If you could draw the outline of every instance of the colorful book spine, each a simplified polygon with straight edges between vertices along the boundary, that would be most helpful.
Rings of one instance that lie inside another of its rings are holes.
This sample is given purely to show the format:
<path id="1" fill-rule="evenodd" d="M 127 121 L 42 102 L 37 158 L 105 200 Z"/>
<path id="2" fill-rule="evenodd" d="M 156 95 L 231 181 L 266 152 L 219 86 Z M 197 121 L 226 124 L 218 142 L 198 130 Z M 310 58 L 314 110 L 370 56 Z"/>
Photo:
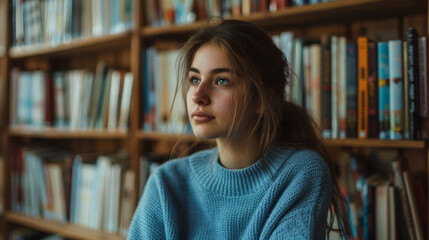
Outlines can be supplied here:
<path id="1" fill-rule="evenodd" d="M 409 93 L 409 111 L 408 113 L 409 117 L 409 121 L 410 139 L 420 139 L 420 90 L 418 89 L 419 83 L 418 84 L 419 76 L 418 49 L 418 42 L 417 31 L 413 28 L 408 28 L 407 33 L 407 39 L 408 67 Z"/>
<path id="2" fill-rule="evenodd" d="M 327 35 L 323 35 L 321 43 L 322 53 L 322 138 L 331 138 L 332 134 L 332 121 L 331 102 L 332 98 L 331 97 L 332 93 L 331 78 L 331 51 L 330 47 L 329 38 Z"/>
<path id="3" fill-rule="evenodd" d="M 399 139 L 403 139 L 403 85 L 402 62 L 402 40 L 391 40 L 388 42 L 389 46 L 389 72 L 390 94 L 390 137 L 392 140 Z"/>
<path id="4" fill-rule="evenodd" d="M 375 42 L 369 42 L 368 45 L 368 138 L 378 138 L 379 133 L 378 112 L 378 95 L 377 72 L 377 46 Z"/>
<path id="5" fill-rule="evenodd" d="M 364 36 L 362 37 L 358 37 L 358 43 L 357 41 L 358 51 L 358 138 L 362 139 L 366 139 L 368 136 L 368 38 Z"/>
<path id="6" fill-rule="evenodd" d="M 418 39 L 418 47 L 419 51 L 418 61 L 420 65 L 419 67 L 420 87 L 420 113 L 422 117 L 427 117 L 428 115 L 428 102 L 427 95 L 428 97 L 427 88 L 427 52 L 426 54 L 427 49 L 427 45 L 426 36 L 423 36 Z"/>
<path id="7" fill-rule="evenodd" d="M 427 127 L 428 107 L 428 97 L 427 86 L 428 88 L 427 79 L 427 45 L 426 36 L 423 36 L 418 39 L 419 57 L 419 62 L 420 66 L 419 68 L 420 76 L 419 74 L 420 94 L 420 103 L 421 125 L 421 129 L 422 137 L 423 139 L 427 139 L 427 131 L 428 127 Z"/>
<path id="8" fill-rule="evenodd" d="M 404 114 L 409 112 L 409 89 L 408 68 L 408 53 L 407 49 L 408 49 L 407 45 L 408 45 L 407 41 L 403 41 L 402 54 L 403 52 L 402 60 L 403 58 L 403 100 L 404 98 L 403 107 L 404 107 L 403 112 L 404 112 L 403 119 L 403 125 L 404 139 L 410 139 L 409 118 L 409 114 Z"/>
<path id="9" fill-rule="evenodd" d="M 357 43 L 347 43 L 347 67 L 346 88 L 346 106 L 347 110 L 346 121 L 346 138 L 357 138 Z"/>
<path id="10" fill-rule="evenodd" d="M 389 114 L 389 65 L 388 46 L 388 42 L 378 42 L 377 54 L 378 76 L 378 99 L 379 105 L 378 103 L 379 115 L 379 139 L 390 139 L 390 132 L 389 125 L 390 127 Z"/>
<path id="11" fill-rule="evenodd" d="M 339 38 L 339 43 L 338 47 L 339 51 L 338 66 L 339 70 L 338 89 L 338 118 L 339 138 L 344 139 L 346 136 L 346 122 L 347 110 L 346 106 L 347 102 L 346 91 L 347 67 L 346 63 L 347 63 L 347 39 L 343 36 Z"/>
<path id="12" fill-rule="evenodd" d="M 338 68 L 338 37 L 334 35 L 335 36 L 331 36 L 331 138 L 333 139 L 337 139 L 338 137 L 338 115 L 337 106 L 338 98 L 337 100 L 338 94 L 338 77 L 339 73 Z"/>

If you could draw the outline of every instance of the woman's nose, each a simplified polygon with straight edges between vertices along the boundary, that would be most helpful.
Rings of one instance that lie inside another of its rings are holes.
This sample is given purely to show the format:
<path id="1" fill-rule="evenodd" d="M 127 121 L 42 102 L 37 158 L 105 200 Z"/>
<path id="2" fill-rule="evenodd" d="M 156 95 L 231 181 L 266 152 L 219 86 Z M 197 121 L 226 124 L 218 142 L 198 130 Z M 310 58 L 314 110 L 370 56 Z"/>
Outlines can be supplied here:
<path id="1" fill-rule="evenodd" d="M 201 82 L 195 90 L 192 96 L 192 98 L 193 102 L 199 105 L 208 105 L 210 102 L 210 98 L 208 92 L 208 86 L 206 86 L 206 83 Z"/>

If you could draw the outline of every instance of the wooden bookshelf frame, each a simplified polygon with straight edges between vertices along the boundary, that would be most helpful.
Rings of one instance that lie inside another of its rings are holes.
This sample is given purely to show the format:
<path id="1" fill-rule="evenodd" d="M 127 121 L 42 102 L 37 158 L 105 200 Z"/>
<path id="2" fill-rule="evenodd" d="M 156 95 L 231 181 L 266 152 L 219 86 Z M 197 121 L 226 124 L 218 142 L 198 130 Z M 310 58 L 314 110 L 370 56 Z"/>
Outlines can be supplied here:
<path id="1" fill-rule="evenodd" d="M 5 159 L 5 169 L 10 169 L 9 148 L 21 139 L 40 139 L 68 141 L 87 139 L 98 141 L 109 140 L 116 140 L 126 143 L 130 151 L 131 161 L 131 168 L 136 171 L 135 188 L 139 187 L 139 160 L 141 155 L 145 153 L 141 146 L 149 142 L 170 143 L 177 140 L 191 143 L 196 142 L 196 138 L 191 135 L 169 135 L 165 133 L 145 132 L 141 130 L 142 120 L 141 108 L 142 82 L 142 67 L 141 51 L 149 45 L 159 42 L 180 39 L 185 39 L 207 22 L 199 21 L 191 24 L 156 27 L 143 25 L 144 1 L 134 0 L 134 27 L 129 31 L 118 34 L 77 39 L 71 42 L 53 46 L 10 47 L 9 34 L 0 35 L 5 37 L 5 51 L 0 57 L 0 73 L 3 80 L 2 109 L 4 118 L 0 121 L 0 128 L 2 153 Z M 134 78 L 130 115 L 130 127 L 126 132 L 114 131 L 80 130 L 76 131 L 51 128 L 45 128 L 40 130 L 9 127 L 9 76 L 10 70 L 14 63 L 31 59 L 72 58 L 78 58 L 82 54 L 89 54 L 111 48 L 124 48 L 130 51 L 130 68 Z M 429 5 L 427 0 L 336 0 L 331 2 L 289 8 L 274 12 L 267 12 L 257 13 L 247 16 L 233 17 L 237 19 L 251 22 L 269 31 L 289 28 L 331 25 L 339 21 L 346 25 L 350 22 L 365 20 L 373 20 L 389 18 L 396 18 L 416 14 L 420 14 L 425 16 L 427 28 L 425 33 L 429 33 Z M 9 195 L 5 194 L 3 197 L 6 211 L 0 217 L 2 228 L 5 232 L 1 233 L 4 239 L 8 239 L 7 230 L 16 225 L 21 225 L 47 232 L 59 234 L 66 238 L 79 239 L 105 239 L 109 240 L 124 239 L 123 236 L 90 229 L 70 224 L 30 217 L 10 211 L 11 206 Z M 427 168 L 425 173 L 429 172 L 429 149 L 428 142 L 424 140 L 416 141 L 409 140 L 347 139 L 324 139 L 327 148 L 406 149 L 416 150 L 425 152 Z M 11 33 L 9 25 L 11 0 L 4 0 L 5 9 L 0 9 L 0 15 L 6 16 L 6 32 Z M 10 172 L 6 170 L 3 176 L 6 193 L 10 193 Z M 213 140 L 197 141 L 205 144 L 214 144 Z M 136 193 L 136 204 L 139 197 Z M 365 10 L 365 15 L 359 14 Z"/>
<path id="2" fill-rule="evenodd" d="M 425 13 L 424 2 L 417 0 L 411 0 L 407 1 L 399 0 L 337 0 L 329 2 L 316 4 L 312 5 L 310 4 L 298 7 L 293 7 L 284 9 L 274 12 L 261 12 L 252 14 L 248 16 L 239 16 L 231 18 L 251 22 L 266 29 L 275 28 L 280 28 L 295 27 L 317 25 L 331 24 L 339 20 L 346 22 L 351 21 L 385 18 L 412 14 Z M 157 27 L 145 26 L 141 29 L 141 34 L 145 39 L 168 38 L 173 36 L 190 34 L 198 30 L 206 21 L 199 21 L 195 23 L 180 25 L 173 25 Z M 360 14 L 361 10 L 365 10 L 365 15 Z"/>
<path id="3" fill-rule="evenodd" d="M 12 59 L 23 59 L 33 57 L 52 57 L 67 56 L 75 54 L 79 54 L 86 51 L 97 51 L 108 48 L 112 48 L 120 46 L 125 46 L 129 44 L 131 40 L 132 35 L 130 31 L 120 33 L 111 35 L 106 35 L 93 37 L 81 38 L 74 40 L 68 43 L 63 43 L 56 45 L 50 46 L 52 45 L 45 44 L 34 46 L 33 45 L 20 47 L 12 47 L 9 51 L 9 57 Z"/>
<path id="4" fill-rule="evenodd" d="M 64 223 L 57 221 L 41 219 L 28 216 L 18 213 L 10 212 L 6 212 L 5 217 L 6 221 L 18 225 L 36 229 L 49 233 L 58 234 L 65 238 L 87 240 L 97 240 L 101 239 L 106 240 L 124 240 L 123 236 L 116 234 L 110 233 L 94 230 L 76 225 L 72 224 Z"/>
<path id="5" fill-rule="evenodd" d="M 53 128 L 44 128 L 39 130 L 33 129 L 27 129 L 25 130 L 21 129 L 9 128 L 9 135 L 12 137 L 38 138 L 51 139 L 122 139 L 126 140 L 129 136 L 128 132 L 121 131 L 115 130 L 116 131 L 100 130 L 71 130 L 67 129 L 61 130 Z"/>

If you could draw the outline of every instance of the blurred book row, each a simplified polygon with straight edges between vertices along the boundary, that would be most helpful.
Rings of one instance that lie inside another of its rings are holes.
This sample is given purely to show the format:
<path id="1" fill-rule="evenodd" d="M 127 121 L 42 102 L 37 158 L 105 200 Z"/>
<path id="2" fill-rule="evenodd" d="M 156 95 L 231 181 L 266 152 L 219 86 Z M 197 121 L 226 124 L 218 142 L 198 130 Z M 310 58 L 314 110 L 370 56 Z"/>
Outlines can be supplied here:
<path id="1" fill-rule="evenodd" d="M 308 109 L 315 119 L 321 129 L 321 133 L 324 138 L 356 138 L 363 139 L 367 138 L 390 139 L 418 139 L 427 138 L 425 131 L 425 120 L 427 113 L 427 37 L 418 35 L 414 28 L 409 28 L 404 40 L 398 39 L 382 41 L 375 41 L 367 36 L 361 36 L 353 40 L 347 39 L 343 36 L 324 34 L 319 40 L 309 39 L 294 36 L 293 32 L 285 32 L 272 37 L 287 57 L 291 71 L 289 79 L 289 84 L 285 90 L 289 100 Z"/>
<path id="2" fill-rule="evenodd" d="M 245 16 L 255 13 L 264 12 L 273 12 L 292 7 L 302 6 L 308 4 L 315 4 L 332 1 L 334 0 L 180 0 L 147 0 L 145 7 L 145 14 L 147 23 L 152 26 L 162 26 L 174 24 L 178 25 L 195 22 L 197 20 L 203 20 L 214 17 L 221 17 L 226 18 L 230 17 Z"/>
<path id="3" fill-rule="evenodd" d="M 30 216 L 70 223 L 98 230 L 126 235 L 133 213 L 137 191 L 134 187 L 135 175 L 134 171 L 129 168 L 129 156 L 126 152 L 108 153 L 84 153 L 74 154 L 56 149 L 44 148 L 29 148 L 23 147 L 14 151 L 11 176 L 11 195 L 12 211 L 19 212 Z"/>
<path id="4" fill-rule="evenodd" d="M 420 173 L 412 174 L 406 163 L 406 159 L 397 154 L 385 154 L 379 151 L 378 154 L 374 153 L 369 156 L 357 155 L 351 155 L 347 153 L 340 154 L 339 161 L 340 178 L 339 183 L 347 205 L 347 216 L 351 227 L 352 239 L 427 239 L 428 209 L 427 174 Z"/>
<path id="5" fill-rule="evenodd" d="M 143 130 L 149 132 L 153 131 L 178 134 L 188 133 L 191 131 L 185 106 L 181 95 L 181 91 L 176 92 L 178 77 L 178 72 L 176 68 L 176 64 L 179 50 L 158 51 L 155 47 L 151 47 L 142 52 L 142 76 L 143 80 L 142 89 L 142 98 L 141 98 L 143 110 Z"/>
<path id="6" fill-rule="evenodd" d="M 11 21 L 12 31 L 12 46 L 19 47 L 39 45 L 43 45 L 54 46 L 59 44 L 66 43 L 79 38 L 119 33 L 133 28 L 133 0 L 12 0 L 12 7 Z"/>
<path id="7" fill-rule="evenodd" d="M 21 71 L 15 67 L 11 72 L 10 117 L 10 123 L 12 127 L 36 129 L 42 129 L 46 127 L 54 127 L 58 129 L 82 130 L 89 129 L 101 129 L 126 131 L 128 129 L 133 79 L 132 73 L 127 71 L 108 67 L 104 62 L 99 62 L 95 73 L 82 69 L 63 71 L 55 71 L 51 73 L 43 71 Z"/>

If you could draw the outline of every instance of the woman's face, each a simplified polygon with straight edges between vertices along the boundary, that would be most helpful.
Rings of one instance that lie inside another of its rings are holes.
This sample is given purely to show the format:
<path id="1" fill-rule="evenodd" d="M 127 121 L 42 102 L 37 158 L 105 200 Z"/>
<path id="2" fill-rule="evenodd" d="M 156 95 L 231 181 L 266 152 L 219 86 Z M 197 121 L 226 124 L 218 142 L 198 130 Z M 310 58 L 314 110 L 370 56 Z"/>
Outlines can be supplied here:
<path id="1" fill-rule="evenodd" d="M 199 138 L 209 139 L 218 138 L 226 138 L 233 121 L 235 115 L 234 110 L 233 95 L 241 91 L 235 91 L 241 87 L 237 81 L 233 81 L 235 76 L 229 59 L 219 46 L 213 44 L 206 44 L 199 48 L 195 54 L 190 68 L 188 74 L 188 81 L 190 81 L 190 86 L 187 92 L 187 104 L 188 114 L 195 136 Z M 238 95 L 236 99 L 241 99 Z M 237 112 L 238 116 L 242 113 Z M 242 132 L 239 128 L 236 130 Z"/>

